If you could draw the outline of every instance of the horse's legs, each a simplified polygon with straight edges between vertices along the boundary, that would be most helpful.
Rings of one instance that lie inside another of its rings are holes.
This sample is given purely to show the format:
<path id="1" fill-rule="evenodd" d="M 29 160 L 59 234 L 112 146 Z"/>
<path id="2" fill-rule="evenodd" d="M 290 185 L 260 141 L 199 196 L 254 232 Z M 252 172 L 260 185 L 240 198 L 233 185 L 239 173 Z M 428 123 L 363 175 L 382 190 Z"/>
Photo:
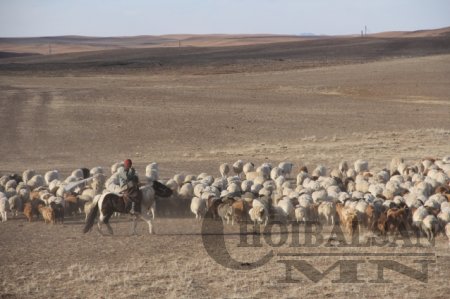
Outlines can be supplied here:
<path id="1" fill-rule="evenodd" d="M 111 214 L 104 216 L 102 214 L 101 218 L 103 218 L 102 221 L 107 227 L 108 231 L 112 236 L 113 234 L 113 230 L 110 224 L 109 223 L 109 219 L 111 218 L 112 214 Z"/>
<path id="2" fill-rule="evenodd" d="M 131 231 L 131 235 L 137 235 L 136 226 L 137 228 L 137 217 L 135 216 L 133 216 L 132 227 Z"/>
<path id="3" fill-rule="evenodd" d="M 155 217 L 155 203 L 154 201 L 150 208 L 152 214 L 152 218 L 154 221 Z"/>
<path id="4" fill-rule="evenodd" d="M 97 224 L 98 230 L 101 235 L 105 235 L 104 234 L 102 230 L 102 222 L 103 224 L 102 220 L 99 219 Z"/>
<path id="5" fill-rule="evenodd" d="M 138 214 L 138 217 L 144 221 L 147 222 L 147 223 L 149 227 L 149 234 L 154 234 L 152 223 L 152 220 L 146 215 L 142 214 Z"/>

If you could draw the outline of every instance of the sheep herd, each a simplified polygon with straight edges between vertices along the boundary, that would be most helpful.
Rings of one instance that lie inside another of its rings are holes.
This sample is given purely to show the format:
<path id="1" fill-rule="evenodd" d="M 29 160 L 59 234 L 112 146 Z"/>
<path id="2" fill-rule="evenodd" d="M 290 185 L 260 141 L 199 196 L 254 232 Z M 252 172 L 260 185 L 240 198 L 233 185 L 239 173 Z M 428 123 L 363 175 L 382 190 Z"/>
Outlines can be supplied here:
<path id="1" fill-rule="evenodd" d="M 425 158 L 413 163 L 407 163 L 401 158 L 394 158 L 386 169 L 370 170 L 368 161 L 358 160 L 351 164 L 343 160 L 336 168 L 328 169 L 320 164 L 310 172 L 306 166 L 285 162 L 274 165 L 267 163 L 257 166 L 250 162 L 239 160 L 232 164 L 225 163 L 220 165 L 218 178 L 203 172 L 197 175 L 189 174 L 177 174 L 167 180 L 160 180 L 157 162 L 147 165 L 144 175 L 140 176 L 140 183 L 148 187 L 158 180 L 173 191 L 169 198 L 155 198 L 156 205 L 143 212 L 166 216 L 193 215 L 199 220 L 205 217 L 211 217 L 231 225 L 244 221 L 264 225 L 272 221 L 285 223 L 294 222 L 304 223 L 309 222 L 330 225 L 339 224 L 343 232 L 351 235 L 357 229 L 363 229 L 384 236 L 412 231 L 432 241 L 436 235 L 441 233 L 450 239 L 450 155 L 441 159 Z M 26 170 L 21 174 L 7 174 L 0 177 L 0 209 L 2 221 L 7 221 L 9 212 L 13 218 L 22 213 L 30 221 L 41 218 L 47 223 L 63 222 L 65 217 L 89 212 L 95 197 L 107 192 L 121 193 L 118 174 L 123 164 L 119 162 L 112 165 L 110 175 L 101 167 L 76 169 L 64 180 L 56 169 L 42 175 L 33 170 Z M 292 172 L 297 166 L 299 171 L 296 175 Z"/>

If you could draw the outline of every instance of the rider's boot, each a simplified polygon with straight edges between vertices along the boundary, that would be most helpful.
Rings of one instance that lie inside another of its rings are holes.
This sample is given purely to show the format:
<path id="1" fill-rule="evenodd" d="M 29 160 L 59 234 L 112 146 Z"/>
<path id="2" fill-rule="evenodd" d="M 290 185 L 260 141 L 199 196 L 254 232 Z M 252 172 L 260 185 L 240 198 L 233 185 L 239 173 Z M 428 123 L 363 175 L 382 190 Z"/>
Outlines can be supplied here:
<path id="1" fill-rule="evenodd" d="M 135 202 L 132 201 L 132 206 L 131 207 L 130 214 L 134 215 L 135 213 Z"/>

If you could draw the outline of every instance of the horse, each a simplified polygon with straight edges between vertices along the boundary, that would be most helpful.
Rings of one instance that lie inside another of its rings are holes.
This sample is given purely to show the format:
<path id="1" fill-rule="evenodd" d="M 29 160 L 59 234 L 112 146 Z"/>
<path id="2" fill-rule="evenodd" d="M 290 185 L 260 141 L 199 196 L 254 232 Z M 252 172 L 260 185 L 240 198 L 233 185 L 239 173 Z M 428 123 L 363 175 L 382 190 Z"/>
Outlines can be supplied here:
<path id="1" fill-rule="evenodd" d="M 98 213 L 99 213 L 98 228 L 100 233 L 103 235 L 102 228 L 102 224 L 106 225 L 110 235 L 113 235 L 113 230 L 109 223 L 109 221 L 114 212 L 125 214 L 130 214 L 131 207 L 130 196 L 135 198 L 136 207 L 133 215 L 132 231 L 132 235 L 137 235 L 136 228 L 137 224 L 136 220 L 139 218 L 147 223 L 149 227 L 149 234 L 154 234 L 152 220 L 146 212 L 146 211 L 151 210 L 154 218 L 155 212 L 155 202 L 154 195 L 165 197 L 171 196 L 172 192 L 169 188 L 156 181 L 151 184 L 139 187 L 137 182 L 130 182 L 130 188 L 121 195 L 112 192 L 108 192 L 94 199 L 93 206 L 87 217 L 83 233 L 89 232 L 93 226 Z"/>

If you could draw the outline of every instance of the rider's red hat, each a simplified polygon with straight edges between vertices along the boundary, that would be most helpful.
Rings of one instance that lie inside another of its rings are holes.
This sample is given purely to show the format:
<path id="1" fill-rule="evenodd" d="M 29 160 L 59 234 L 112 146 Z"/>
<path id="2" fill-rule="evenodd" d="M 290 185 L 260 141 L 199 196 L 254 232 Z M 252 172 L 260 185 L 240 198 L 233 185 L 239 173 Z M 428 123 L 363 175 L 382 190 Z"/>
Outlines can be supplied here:
<path id="1" fill-rule="evenodd" d="M 126 168 L 130 168 L 132 166 L 132 162 L 131 159 L 126 159 L 124 162 L 125 169 Z"/>

